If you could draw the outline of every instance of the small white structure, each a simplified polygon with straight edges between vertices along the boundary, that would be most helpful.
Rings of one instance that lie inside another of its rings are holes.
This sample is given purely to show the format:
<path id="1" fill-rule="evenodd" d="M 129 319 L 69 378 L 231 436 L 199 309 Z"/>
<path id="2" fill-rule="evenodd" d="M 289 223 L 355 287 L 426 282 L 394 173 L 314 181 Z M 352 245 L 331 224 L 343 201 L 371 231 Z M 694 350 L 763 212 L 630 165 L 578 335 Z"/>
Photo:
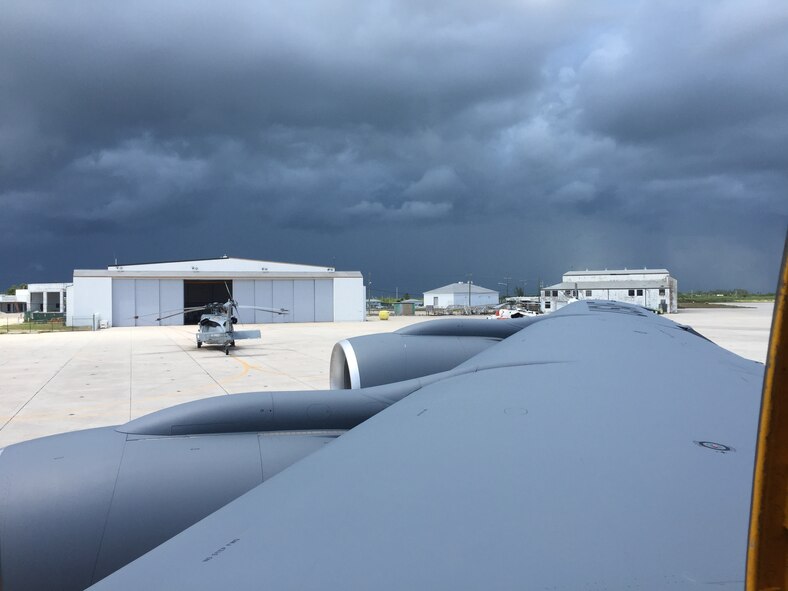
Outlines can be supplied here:
<path id="1" fill-rule="evenodd" d="M 24 301 L 20 301 L 17 295 L 12 295 L 0 294 L 0 312 L 5 313 L 19 313 L 27 311 L 27 303 Z M 18 292 L 23 290 L 17 290 Z"/>
<path id="2" fill-rule="evenodd" d="M 493 306 L 499 304 L 499 292 L 471 283 L 458 282 L 424 292 L 423 297 L 424 305 L 428 307 L 439 308 L 446 308 L 452 306 Z"/>
<path id="3" fill-rule="evenodd" d="M 361 272 L 336 272 L 335 268 L 227 257 L 221 258 L 109 266 L 104 270 L 74 270 L 74 282 L 68 293 L 69 304 L 67 323 L 73 325 L 139 326 L 144 325 L 179 325 L 196 322 L 194 318 L 178 313 L 162 320 L 156 318 L 184 309 L 227 300 L 230 292 L 239 305 L 286 309 L 290 312 L 282 316 L 248 308 L 238 311 L 239 323 L 364 321 L 365 293 Z"/>
<path id="4" fill-rule="evenodd" d="M 601 270 L 571 271 L 564 274 L 561 283 L 543 288 L 541 292 L 541 308 L 543 312 L 552 312 L 574 301 L 585 299 L 611 300 L 634 304 L 665 313 L 673 313 L 677 311 L 677 280 L 671 277 L 667 269 L 654 269 L 624 270 Z"/>
<path id="5" fill-rule="evenodd" d="M 15 295 L 10 296 L 6 295 L 0 296 L 0 312 L 12 313 L 29 311 L 34 312 L 50 312 L 61 313 L 66 310 L 66 303 L 67 283 L 41 283 L 39 284 L 28 284 L 28 288 L 15 290 Z"/>

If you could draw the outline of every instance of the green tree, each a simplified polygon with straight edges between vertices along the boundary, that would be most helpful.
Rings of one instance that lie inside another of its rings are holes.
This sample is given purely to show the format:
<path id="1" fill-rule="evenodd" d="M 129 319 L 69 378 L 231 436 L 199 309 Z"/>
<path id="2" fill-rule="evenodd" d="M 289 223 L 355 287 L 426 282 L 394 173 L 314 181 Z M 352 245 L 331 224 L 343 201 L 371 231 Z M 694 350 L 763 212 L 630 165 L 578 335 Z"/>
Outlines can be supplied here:
<path id="1" fill-rule="evenodd" d="M 25 289 L 29 286 L 25 283 L 21 283 L 19 284 L 12 285 L 7 289 L 5 291 L 5 295 L 14 295 L 16 290 L 19 289 Z"/>

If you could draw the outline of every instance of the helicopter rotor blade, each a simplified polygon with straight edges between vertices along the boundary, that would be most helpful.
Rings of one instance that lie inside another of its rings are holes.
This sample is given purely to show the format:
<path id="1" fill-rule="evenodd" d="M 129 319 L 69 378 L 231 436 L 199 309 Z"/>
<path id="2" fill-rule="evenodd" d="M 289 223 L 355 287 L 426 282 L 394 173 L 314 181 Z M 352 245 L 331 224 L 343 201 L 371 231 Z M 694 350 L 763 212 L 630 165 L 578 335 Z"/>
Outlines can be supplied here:
<path id="1" fill-rule="evenodd" d="M 289 310 L 282 308 L 277 309 L 265 307 L 249 306 L 243 305 L 239 305 L 241 306 L 236 306 L 237 308 L 252 309 L 268 312 L 279 314 L 285 314 L 289 313 Z"/>
<path id="2" fill-rule="evenodd" d="M 187 313 L 192 312 L 204 310 L 206 308 L 203 306 L 199 307 L 187 308 L 177 311 L 173 312 L 169 314 L 160 316 L 155 320 L 160 320 Z"/>
<path id="3" fill-rule="evenodd" d="M 184 309 L 180 309 L 176 310 L 173 309 L 164 311 L 164 314 L 168 314 L 170 313 L 177 314 L 183 312 L 191 311 L 191 308 Z M 142 317 L 152 316 L 160 314 L 160 312 L 153 312 L 146 314 L 140 314 L 133 317 L 134 318 L 144 318 Z M 203 309 L 203 307 L 196 308 L 195 306 L 194 310 Z"/>
<path id="4" fill-rule="evenodd" d="M 187 314 L 190 312 L 197 312 L 201 310 L 205 310 L 205 306 L 195 306 L 191 308 L 184 308 L 181 310 L 169 310 L 170 314 L 165 314 L 155 319 L 158 320 L 163 320 L 166 318 L 171 318 L 180 314 Z M 152 316 L 154 314 L 148 314 L 148 316 Z"/>
<path id="5" fill-rule="evenodd" d="M 232 306 L 236 304 L 235 300 L 233 299 L 233 295 L 230 289 L 229 288 L 227 281 L 223 281 L 224 285 L 228 295 L 229 300 L 228 301 L 232 303 Z"/>

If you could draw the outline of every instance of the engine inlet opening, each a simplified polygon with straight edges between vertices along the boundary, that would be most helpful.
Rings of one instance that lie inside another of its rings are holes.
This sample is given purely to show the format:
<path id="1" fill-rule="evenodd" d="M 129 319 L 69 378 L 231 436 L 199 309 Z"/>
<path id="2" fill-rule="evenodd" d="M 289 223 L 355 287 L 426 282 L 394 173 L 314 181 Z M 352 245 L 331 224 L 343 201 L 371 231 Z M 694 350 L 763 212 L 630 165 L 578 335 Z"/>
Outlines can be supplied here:
<path id="1" fill-rule="evenodd" d="M 330 389 L 355 389 L 360 387 L 360 380 L 359 371 L 355 354 L 350 344 L 346 339 L 337 343 L 333 348 L 330 361 Z"/>

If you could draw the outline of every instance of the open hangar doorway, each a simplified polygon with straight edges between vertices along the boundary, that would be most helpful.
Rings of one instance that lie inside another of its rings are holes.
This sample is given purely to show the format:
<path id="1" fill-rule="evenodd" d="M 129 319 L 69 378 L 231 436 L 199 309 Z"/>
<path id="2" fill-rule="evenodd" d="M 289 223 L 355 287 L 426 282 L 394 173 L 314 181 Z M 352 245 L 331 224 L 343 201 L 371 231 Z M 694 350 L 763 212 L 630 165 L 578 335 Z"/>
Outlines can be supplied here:
<path id="1" fill-rule="evenodd" d="M 232 298 L 233 288 L 233 281 L 229 279 L 227 280 L 184 280 L 184 308 L 198 307 L 205 306 L 212 303 L 224 303 Z M 184 325 L 197 325 L 203 312 L 201 310 L 184 313 Z"/>

